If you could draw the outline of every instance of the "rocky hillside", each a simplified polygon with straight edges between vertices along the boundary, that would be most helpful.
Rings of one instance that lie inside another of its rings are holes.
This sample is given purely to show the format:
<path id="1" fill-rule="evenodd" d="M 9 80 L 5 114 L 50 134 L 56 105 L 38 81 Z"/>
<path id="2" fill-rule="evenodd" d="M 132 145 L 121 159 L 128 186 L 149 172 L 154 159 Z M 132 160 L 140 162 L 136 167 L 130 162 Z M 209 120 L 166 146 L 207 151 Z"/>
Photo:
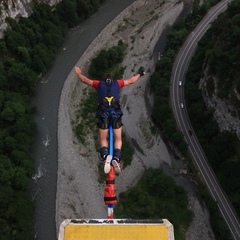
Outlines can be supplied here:
<path id="1" fill-rule="evenodd" d="M 202 89 L 204 99 L 208 107 L 214 109 L 213 113 L 214 117 L 217 122 L 220 129 L 222 131 L 226 130 L 230 132 L 236 132 L 239 139 L 240 139 L 240 115 L 239 108 L 236 108 L 236 104 L 240 102 L 240 95 L 234 87 L 233 90 L 230 95 L 226 98 L 222 98 L 218 96 L 219 88 L 218 90 L 219 81 L 220 81 L 215 75 L 215 77 L 210 75 L 210 76 L 206 74 L 202 80 L 200 86 Z M 213 92 L 209 92 L 208 85 L 211 84 L 215 87 Z"/>
<path id="2" fill-rule="evenodd" d="M 240 44 L 239 40 L 240 34 L 240 17 L 239 13 L 240 9 L 240 1 L 233 1 L 229 6 L 228 10 L 214 23 L 208 34 L 206 34 L 206 41 L 205 67 L 204 76 L 200 84 L 206 105 L 213 110 L 214 117 L 218 124 L 221 131 L 226 130 L 230 132 L 236 132 L 239 139 L 240 139 L 240 78 L 239 80 L 240 72 L 240 63 L 239 56 Z"/>
<path id="3" fill-rule="evenodd" d="M 0 0 L 0 37 L 1 39 L 4 35 L 4 31 L 7 27 L 7 23 L 5 21 L 6 18 L 9 17 L 15 19 L 19 18 L 20 17 L 28 17 L 32 14 L 31 5 L 32 0 Z M 37 0 L 37 1 L 42 3 L 46 3 L 50 5 L 54 5 L 60 2 L 62 0 Z"/>

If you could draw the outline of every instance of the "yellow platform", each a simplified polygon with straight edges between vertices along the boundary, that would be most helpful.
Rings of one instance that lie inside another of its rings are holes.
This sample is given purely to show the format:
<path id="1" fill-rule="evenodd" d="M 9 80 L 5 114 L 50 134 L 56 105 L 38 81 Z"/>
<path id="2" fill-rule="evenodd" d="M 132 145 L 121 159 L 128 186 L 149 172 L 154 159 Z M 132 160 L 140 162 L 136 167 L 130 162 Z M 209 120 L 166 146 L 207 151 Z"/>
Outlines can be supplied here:
<path id="1" fill-rule="evenodd" d="M 67 219 L 60 224 L 59 236 L 58 240 L 122 240 L 170 240 L 174 240 L 174 235 L 173 226 L 167 219 L 147 220 L 116 219 L 93 219 L 87 220 L 77 219 L 75 220 Z"/>

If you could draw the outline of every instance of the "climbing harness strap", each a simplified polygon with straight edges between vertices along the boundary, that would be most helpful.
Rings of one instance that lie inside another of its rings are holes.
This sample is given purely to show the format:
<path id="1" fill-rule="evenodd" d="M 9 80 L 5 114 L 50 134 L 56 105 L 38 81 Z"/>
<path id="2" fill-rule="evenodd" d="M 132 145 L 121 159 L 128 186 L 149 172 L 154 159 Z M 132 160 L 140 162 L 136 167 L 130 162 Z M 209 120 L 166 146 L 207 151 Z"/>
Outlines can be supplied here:
<path id="1" fill-rule="evenodd" d="M 103 98 L 101 103 L 99 104 L 98 109 L 102 109 L 103 110 L 107 108 L 111 108 L 111 107 L 116 109 L 120 109 L 120 105 L 118 101 L 116 100 L 114 96 L 111 95 L 112 80 L 110 79 L 106 79 L 105 81 L 107 88 L 107 96 Z"/>

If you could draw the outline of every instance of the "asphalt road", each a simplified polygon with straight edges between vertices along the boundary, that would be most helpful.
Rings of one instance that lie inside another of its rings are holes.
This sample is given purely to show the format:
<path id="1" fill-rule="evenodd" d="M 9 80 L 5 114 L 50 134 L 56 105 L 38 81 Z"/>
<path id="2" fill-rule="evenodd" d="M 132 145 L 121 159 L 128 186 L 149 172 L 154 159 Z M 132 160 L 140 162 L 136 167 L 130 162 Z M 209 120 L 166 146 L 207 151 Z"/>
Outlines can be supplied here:
<path id="1" fill-rule="evenodd" d="M 221 187 L 214 173 L 211 168 L 205 155 L 200 145 L 189 120 L 187 111 L 185 107 L 184 92 L 184 77 L 192 57 L 197 47 L 198 42 L 209 28 L 211 24 L 217 17 L 220 14 L 226 10 L 229 1 L 223 0 L 211 9 L 204 18 L 192 32 L 187 39 L 179 52 L 173 67 L 171 81 L 171 99 L 173 111 L 179 128 L 183 133 L 186 141 L 188 143 L 189 149 L 202 177 L 204 180 L 209 190 L 216 202 L 231 232 L 234 239 L 239 240 L 240 238 L 240 224 L 239 219 L 234 209 L 227 196 Z M 179 81 L 181 81 L 181 85 L 180 87 Z"/>

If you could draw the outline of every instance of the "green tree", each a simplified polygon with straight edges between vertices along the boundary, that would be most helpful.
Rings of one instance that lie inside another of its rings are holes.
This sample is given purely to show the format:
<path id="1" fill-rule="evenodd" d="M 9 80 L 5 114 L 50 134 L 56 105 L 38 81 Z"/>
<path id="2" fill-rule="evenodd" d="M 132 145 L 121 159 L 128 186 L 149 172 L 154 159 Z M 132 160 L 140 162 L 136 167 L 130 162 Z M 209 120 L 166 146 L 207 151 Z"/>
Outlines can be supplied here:
<path id="1" fill-rule="evenodd" d="M 11 180 L 13 172 L 12 170 L 13 166 L 10 159 L 6 156 L 4 155 L 0 155 L 0 160 L 1 158 L 0 165 L 0 186 L 1 184 L 4 185 L 10 185 Z"/>
<path id="2" fill-rule="evenodd" d="M 19 46 L 26 46 L 25 37 L 25 36 L 20 33 L 10 29 L 7 29 L 5 34 L 5 38 L 6 44 L 8 49 L 10 49 L 15 52 Z"/>
<path id="3" fill-rule="evenodd" d="M 173 223 L 175 231 L 175 236 L 179 239 L 185 239 L 185 233 L 191 220 L 192 220 L 193 214 L 188 208 L 188 203 L 186 194 L 184 190 L 180 187 L 175 185 L 175 183 L 173 179 L 163 174 L 161 170 L 156 170 L 150 169 L 146 171 L 140 180 L 137 185 L 123 193 L 121 193 L 119 197 L 119 201 L 115 209 L 115 213 L 118 218 L 151 219 L 161 218 L 164 216 L 169 216 L 168 219 Z M 177 198 L 177 204 L 175 203 Z"/>
<path id="4" fill-rule="evenodd" d="M 59 4 L 52 6 L 34 1 L 33 0 L 31 6 L 34 14 L 27 18 L 20 18 L 16 21 L 10 18 L 6 18 L 10 27 L 6 30 L 4 39 L 0 39 L 0 127 L 0 210 L 1 222 L 0 226 L 1 240 L 7 240 L 11 239 L 18 240 L 35 239 L 32 232 L 33 204 L 29 191 L 29 186 L 33 168 L 33 162 L 31 157 L 29 151 L 36 128 L 32 114 L 33 110 L 30 99 L 35 92 L 35 86 L 39 78 L 39 74 L 44 73 L 53 62 L 56 51 L 61 44 L 68 30 L 68 26 L 77 25 L 79 19 L 76 8 L 77 4 L 75 0 L 64 0 Z M 95 0 L 89 1 L 93 10 L 97 8 L 99 1 Z M 63 8 L 57 8 L 61 4 Z M 61 10 L 61 14 L 57 9 Z"/>
<path id="5" fill-rule="evenodd" d="M 9 136 L 6 136 L 3 141 L 4 151 L 4 153 L 9 154 L 15 149 L 17 145 L 16 141 L 13 137 Z"/>
<path id="6" fill-rule="evenodd" d="M 58 13 L 61 17 L 62 21 L 66 21 L 68 23 L 68 27 L 70 27 L 70 28 L 75 26 L 79 23 L 80 19 L 78 16 L 77 11 L 77 3 L 73 0 L 64 0 L 66 1 L 62 1 L 59 5 L 58 3 L 57 8 Z"/>
<path id="7" fill-rule="evenodd" d="M 12 185 L 14 189 L 21 190 L 27 191 L 26 190 L 28 189 L 29 185 L 29 180 L 30 180 L 27 176 L 27 170 L 25 168 L 21 167 L 14 167 L 13 172 L 13 176 L 11 185 Z"/>
<path id="8" fill-rule="evenodd" d="M 10 106 L 6 106 L 1 113 L 1 119 L 9 122 L 13 122 L 15 119 L 15 114 L 13 110 Z"/>
<path id="9" fill-rule="evenodd" d="M 37 79 L 37 75 L 34 72 L 34 71 L 27 67 L 25 63 L 15 62 L 13 62 L 10 66 L 8 70 L 7 76 L 8 80 L 8 88 L 12 90 L 13 91 L 17 92 L 21 91 L 23 95 L 24 94 L 28 95 L 32 93 L 34 93 L 33 92 L 35 88 L 35 84 Z"/>
<path id="10" fill-rule="evenodd" d="M 31 63 L 31 58 L 27 48 L 25 47 L 18 46 L 16 51 L 17 53 L 17 57 L 18 55 L 19 59 L 26 63 L 26 65 L 30 66 L 29 65 L 30 61 Z"/>
<path id="11" fill-rule="evenodd" d="M 31 54 L 32 54 L 32 67 L 36 72 L 41 73 L 45 72 L 48 66 L 49 67 L 51 64 L 53 59 L 53 55 L 51 51 L 49 51 L 49 49 L 42 43 L 40 43 L 36 45 Z"/>
<path id="12" fill-rule="evenodd" d="M 91 1 L 83 0 L 77 0 L 77 13 L 80 18 L 80 19 L 84 19 L 89 17 L 94 11 L 94 7 L 93 6 L 97 7 L 97 4 L 94 4 L 92 7 Z"/>
<path id="13" fill-rule="evenodd" d="M 0 39 L 0 56 L 3 57 L 7 54 L 7 49 L 5 41 L 2 39 Z"/>
<path id="14" fill-rule="evenodd" d="M 6 73 L 5 71 L 3 62 L 0 61 L 0 91 L 3 91 L 5 88 L 7 84 Z"/>

